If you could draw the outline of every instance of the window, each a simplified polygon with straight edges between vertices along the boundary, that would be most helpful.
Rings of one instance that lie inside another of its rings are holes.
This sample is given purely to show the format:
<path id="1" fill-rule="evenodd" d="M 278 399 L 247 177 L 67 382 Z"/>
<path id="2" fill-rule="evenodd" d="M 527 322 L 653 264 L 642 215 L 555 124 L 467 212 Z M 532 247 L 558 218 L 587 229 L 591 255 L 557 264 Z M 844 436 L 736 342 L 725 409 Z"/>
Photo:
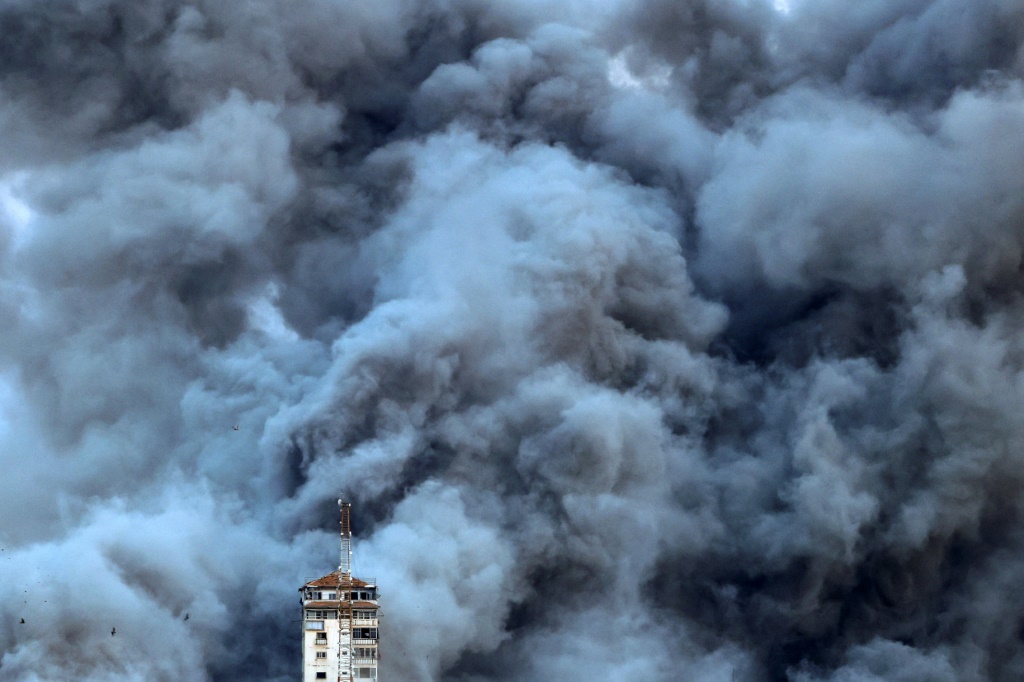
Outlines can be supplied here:
<path id="1" fill-rule="evenodd" d="M 337 619 L 337 612 L 333 610 L 314 610 L 310 609 L 306 611 L 306 618 L 312 620 Z"/>
<path id="2" fill-rule="evenodd" d="M 357 619 L 372 619 L 376 617 L 376 611 L 369 611 L 357 610 L 353 612 L 353 617 Z"/>
<path id="3" fill-rule="evenodd" d="M 316 679 L 326 679 L 326 672 L 317 672 L 316 675 Z"/>
<path id="4" fill-rule="evenodd" d="M 375 659 L 377 650 L 371 647 L 357 647 L 353 650 L 355 658 L 364 658 Z"/>
<path id="5" fill-rule="evenodd" d="M 353 639 L 377 639 L 377 628 L 353 628 L 353 633 L 352 635 Z"/>
<path id="6" fill-rule="evenodd" d="M 373 668 L 357 668 L 355 671 L 355 677 L 359 678 L 370 679 L 376 679 L 376 670 Z"/>
<path id="7" fill-rule="evenodd" d="M 327 652 L 319 651 L 317 652 L 316 653 L 316 658 L 319 659 L 326 659 L 327 655 Z"/>

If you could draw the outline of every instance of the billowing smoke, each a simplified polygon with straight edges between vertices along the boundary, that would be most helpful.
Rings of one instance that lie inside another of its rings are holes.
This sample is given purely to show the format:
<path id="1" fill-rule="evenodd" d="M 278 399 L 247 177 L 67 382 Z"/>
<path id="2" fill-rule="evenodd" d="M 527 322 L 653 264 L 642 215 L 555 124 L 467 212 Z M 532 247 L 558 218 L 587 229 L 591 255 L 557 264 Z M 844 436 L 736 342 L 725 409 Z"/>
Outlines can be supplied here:
<path id="1" fill-rule="evenodd" d="M 337 566 L 336 497 L 354 502 L 356 575 L 377 578 L 383 593 L 382 676 L 389 680 L 1017 681 L 1024 677 L 1024 6 L 1017 0 L 706 0 L 426 1 L 0 0 L 0 679 L 7 681 L 297 680 L 300 671 L 297 587 Z"/>

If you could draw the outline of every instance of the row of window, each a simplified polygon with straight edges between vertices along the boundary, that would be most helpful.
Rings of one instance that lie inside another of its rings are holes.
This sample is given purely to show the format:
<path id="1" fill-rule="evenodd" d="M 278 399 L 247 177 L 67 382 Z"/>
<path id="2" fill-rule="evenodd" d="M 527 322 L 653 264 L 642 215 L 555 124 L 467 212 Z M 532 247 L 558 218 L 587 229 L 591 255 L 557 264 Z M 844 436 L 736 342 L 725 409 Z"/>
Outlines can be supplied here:
<path id="1" fill-rule="evenodd" d="M 358 658 L 362 658 L 377 659 L 377 649 L 372 647 L 354 647 L 352 650 L 353 657 Z M 328 653 L 324 651 L 316 651 L 316 659 L 326 659 Z M 348 649 L 342 649 L 341 651 L 342 655 L 347 656 L 348 654 Z M 321 643 L 319 640 L 315 643 Z"/>
<path id="2" fill-rule="evenodd" d="M 306 599 L 317 600 L 347 600 L 350 598 L 354 601 L 360 600 L 365 601 L 375 600 L 377 596 L 376 590 L 353 590 L 350 597 L 347 592 L 325 591 L 306 589 L 305 592 Z"/>
<path id="3" fill-rule="evenodd" d="M 356 668 L 354 672 L 354 677 L 366 679 L 376 679 L 376 668 Z M 327 672 L 316 672 L 316 679 L 327 679 Z"/>
<path id="4" fill-rule="evenodd" d="M 370 639 L 377 639 L 377 628 L 361 628 L 353 632 L 352 639 L 359 639 L 363 640 Z M 326 633 L 321 632 L 317 632 L 314 643 L 318 645 L 326 645 L 328 641 Z M 373 651 L 373 649 L 366 649 L 366 651 Z M 356 657 L 362 654 L 356 653 Z"/>
<path id="5" fill-rule="evenodd" d="M 351 635 L 352 639 L 378 639 L 378 628 L 372 627 L 357 627 L 352 629 Z M 321 639 L 326 640 L 326 632 L 318 632 L 315 633 L 318 644 Z"/>
<path id="6" fill-rule="evenodd" d="M 368 658 L 375 659 L 377 656 L 377 649 L 370 647 L 354 647 L 352 651 L 353 657 L 358 658 Z M 316 659 L 325 659 L 327 656 L 327 652 L 323 651 L 316 651 Z M 343 649 L 342 654 L 347 656 L 348 649 Z"/>
<path id="7" fill-rule="evenodd" d="M 309 620 L 314 620 L 337 619 L 339 613 L 335 610 L 306 610 L 306 618 Z"/>
<path id="8" fill-rule="evenodd" d="M 318 591 L 310 589 L 306 589 L 306 599 L 327 600 L 335 600 L 337 593 L 333 591 Z"/>
<path id="9" fill-rule="evenodd" d="M 324 620 L 326 619 L 333 620 L 338 618 L 338 610 L 320 610 L 306 609 L 306 620 Z M 377 617 L 376 611 L 355 610 L 352 615 L 356 619 L 373 619 Z"/>

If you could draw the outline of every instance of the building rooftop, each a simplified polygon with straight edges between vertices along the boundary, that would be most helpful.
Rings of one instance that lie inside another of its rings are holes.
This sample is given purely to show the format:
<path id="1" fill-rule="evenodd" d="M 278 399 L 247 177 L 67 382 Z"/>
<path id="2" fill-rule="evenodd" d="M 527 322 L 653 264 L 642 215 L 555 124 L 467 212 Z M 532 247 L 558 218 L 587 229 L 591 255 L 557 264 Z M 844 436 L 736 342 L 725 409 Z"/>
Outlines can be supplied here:
<path id="1" fill-rule="evenodd" d="M 353 587 L 360 588 L 372 585 L 371 583 L 343 574 L 339 570 L 315 580 L 306 583 L 300 590 L 306 587 Z"/>

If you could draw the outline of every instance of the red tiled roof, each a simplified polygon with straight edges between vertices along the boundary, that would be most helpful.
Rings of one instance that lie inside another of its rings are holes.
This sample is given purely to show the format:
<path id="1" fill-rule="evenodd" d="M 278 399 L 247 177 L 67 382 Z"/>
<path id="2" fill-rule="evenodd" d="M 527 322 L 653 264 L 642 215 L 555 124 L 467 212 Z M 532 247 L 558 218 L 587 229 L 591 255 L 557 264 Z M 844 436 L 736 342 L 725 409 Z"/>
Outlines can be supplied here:
<path id="1" fill-rule="evenodd" d="M 308 582 L 304 587 L 354 587 L 359 588 L 368 586 L 370 584 L 355 577 L 343 577 L 339 571 L 335 571 L 316 580 Z"/>

